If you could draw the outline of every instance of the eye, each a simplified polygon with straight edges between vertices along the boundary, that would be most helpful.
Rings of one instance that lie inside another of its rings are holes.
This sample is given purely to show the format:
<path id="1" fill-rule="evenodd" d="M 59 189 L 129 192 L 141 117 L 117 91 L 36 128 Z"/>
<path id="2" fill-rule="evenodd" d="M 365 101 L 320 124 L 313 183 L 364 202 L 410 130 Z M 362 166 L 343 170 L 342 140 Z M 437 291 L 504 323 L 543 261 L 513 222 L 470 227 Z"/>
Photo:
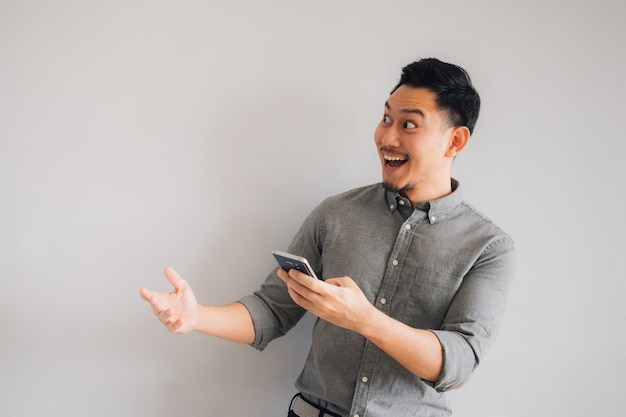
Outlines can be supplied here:
<path id="1" fill-rule="evenodd" d="M 391 118 L 389 116 L 385 115 L 384 114 L 382 121 L 383 123 L 387 124 L 391 123 Z"/>
<path id="2" fill-rule="evenodd" d="M 403 128 L 408 129 L 412 129 L 417 128 L 417 125 L 413 122 L 409 121 L 405 121 L 403 124 Z"/>

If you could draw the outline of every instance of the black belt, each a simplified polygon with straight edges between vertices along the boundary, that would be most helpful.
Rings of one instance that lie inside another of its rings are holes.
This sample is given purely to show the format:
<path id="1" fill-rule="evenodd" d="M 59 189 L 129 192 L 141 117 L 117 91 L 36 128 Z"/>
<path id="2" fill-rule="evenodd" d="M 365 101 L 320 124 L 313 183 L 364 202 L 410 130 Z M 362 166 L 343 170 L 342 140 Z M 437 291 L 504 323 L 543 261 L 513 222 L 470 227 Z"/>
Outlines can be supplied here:
<path id="1" fill-rule="evenodd" d="M 295 414 L 296 417 L 342 417 L 337 414 L 331 412 L 331 411 L 319 406 L 318 406 L 303 398 L 301 394 L 297 394 L 292 400 L 290 408 L 290 412 L 289 416 L 293 416 Z"/>

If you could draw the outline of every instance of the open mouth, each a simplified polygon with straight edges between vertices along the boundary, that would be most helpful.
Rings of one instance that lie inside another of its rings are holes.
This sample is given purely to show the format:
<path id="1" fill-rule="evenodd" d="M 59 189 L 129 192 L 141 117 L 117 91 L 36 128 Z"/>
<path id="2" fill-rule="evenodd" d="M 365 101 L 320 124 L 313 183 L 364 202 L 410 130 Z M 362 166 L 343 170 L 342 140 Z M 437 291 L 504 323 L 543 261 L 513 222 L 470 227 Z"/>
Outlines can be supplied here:
<path id="1" fill-rule="evenodd" d="M 386 164 L 386 166 L 393 168 L 399 167 L 400 166 L 407 162 L 408 159 L 406 157 L 383 154 L 384 159 Z"/>

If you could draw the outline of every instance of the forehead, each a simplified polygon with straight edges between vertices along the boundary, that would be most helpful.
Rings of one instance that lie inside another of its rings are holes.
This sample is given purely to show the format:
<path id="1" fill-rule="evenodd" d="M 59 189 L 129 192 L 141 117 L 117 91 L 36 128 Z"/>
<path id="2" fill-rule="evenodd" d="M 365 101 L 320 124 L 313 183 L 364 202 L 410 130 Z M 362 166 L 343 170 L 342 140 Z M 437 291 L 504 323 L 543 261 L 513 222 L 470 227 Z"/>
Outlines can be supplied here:
<path id="1" fill-rule="evenodd" d="M 439 111 L 439 107 L 437 103 L 437 94 L 431 90 L 423 87 L 413 87 L 406 85 L 402 85 L 392 93 L 386 103 L 386 107 L 392 111 L 396 112 L 404 112 L 416 110 L 425 114 Z"/>

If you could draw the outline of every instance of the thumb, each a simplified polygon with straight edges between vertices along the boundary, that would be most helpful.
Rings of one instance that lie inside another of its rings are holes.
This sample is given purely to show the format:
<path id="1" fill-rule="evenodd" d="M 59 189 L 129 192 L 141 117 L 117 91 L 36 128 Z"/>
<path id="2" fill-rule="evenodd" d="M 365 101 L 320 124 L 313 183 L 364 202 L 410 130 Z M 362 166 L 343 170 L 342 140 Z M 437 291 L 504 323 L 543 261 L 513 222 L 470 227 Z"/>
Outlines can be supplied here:
<path id="1" fill-rule="evenodd" d="M 166 267 L 164 272 L 168 280 L 174 288 L 176 292 L 177 291 L 182 290 L 185 286 L 186 283 L 174 269 L 170 267 Z"/>

